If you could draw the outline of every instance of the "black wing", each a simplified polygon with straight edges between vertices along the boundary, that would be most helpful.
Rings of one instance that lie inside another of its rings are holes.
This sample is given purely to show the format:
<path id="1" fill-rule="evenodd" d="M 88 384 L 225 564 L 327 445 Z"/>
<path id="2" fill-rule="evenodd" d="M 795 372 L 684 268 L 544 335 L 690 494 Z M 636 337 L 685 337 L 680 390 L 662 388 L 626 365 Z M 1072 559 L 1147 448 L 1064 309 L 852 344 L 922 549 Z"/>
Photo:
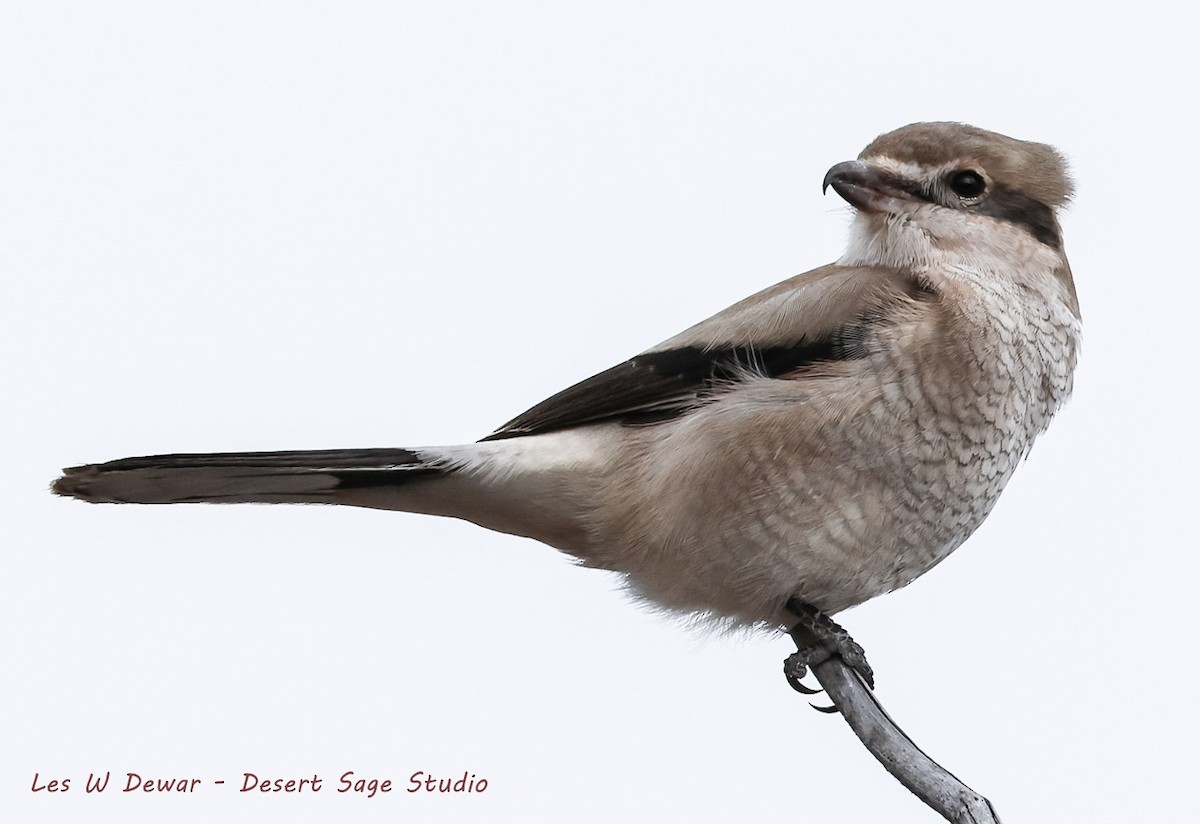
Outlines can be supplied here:
<path id="1" fill-rule="evenodd" d="M 545 432 L 590 423 L 613 420 L 625 423 L 647 423 L 675 417 L 718 394 L 747 373 L 773 378 L 801 371 L 820 363 L 861 356 L 861 347 L 846 345 L 846 336 L 840 336 L 776 347 L 725 346 L 711 349 L 688 347 L 645 353 L 587 379 L 543 401 L 503 426 L 483 440 L 493 440 Z"/>
<path id="2" fill-rule="evenodd" d="M 558 393 L 509 422 L 483 440 L 509 438 L 604 421 L 644 423 L 672 418 L 727 391 L 749 373 L 770 378 L 800 378 L 818 364 L 862 358 L 869 352 L 874 329 L 911 315 L 916 304 L 938 297 L 932 287 L 911 273 L 873 267 L 847 267 L 833 264 L 790 279 L 753 295 L 651 350 Z"/>

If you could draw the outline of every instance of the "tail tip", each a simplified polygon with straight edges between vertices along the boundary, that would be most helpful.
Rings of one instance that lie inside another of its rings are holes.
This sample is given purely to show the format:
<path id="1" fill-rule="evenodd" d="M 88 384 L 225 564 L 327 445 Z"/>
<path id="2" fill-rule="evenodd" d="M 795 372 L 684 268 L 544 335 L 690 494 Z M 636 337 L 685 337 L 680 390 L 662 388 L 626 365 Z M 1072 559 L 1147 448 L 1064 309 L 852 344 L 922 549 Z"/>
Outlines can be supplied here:
<path id="1" fill-rule="evenodd" d="M 98 475 L 97 468 L 93 465 L 80 466 L 64 468 L 61 476 L 52 482 L 49 489 L 55 496 L 85 500 L 89 499 L 88 493 L 91 480 Z"/>

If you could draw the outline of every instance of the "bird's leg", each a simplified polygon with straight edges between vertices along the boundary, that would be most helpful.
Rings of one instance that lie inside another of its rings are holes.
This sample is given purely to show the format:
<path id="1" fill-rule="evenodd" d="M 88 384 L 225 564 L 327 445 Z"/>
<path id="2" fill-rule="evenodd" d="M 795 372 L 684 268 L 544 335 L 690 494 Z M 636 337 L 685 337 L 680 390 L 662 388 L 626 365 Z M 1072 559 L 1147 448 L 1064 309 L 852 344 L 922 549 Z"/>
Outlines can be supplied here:
<path id="1" fill-rule="evenodd" d="M 866 660 L 864 649 L 857 644 L 846 630 L 822 612 L 797 598 L 792 598 L 787 603 L 787 609 L 799 619 L 789 631 L 799 650 L 786 659 L 784 667 L 786 677 L 790 685 L 799 692 L 813 695 L 816 691 L 801 684 L 801 679 L 807 674 L 808 668 L 826 661 L 833 655 L 837 655 L 858 674 L 870 689 L 874 688 L 873 670 Z"/>

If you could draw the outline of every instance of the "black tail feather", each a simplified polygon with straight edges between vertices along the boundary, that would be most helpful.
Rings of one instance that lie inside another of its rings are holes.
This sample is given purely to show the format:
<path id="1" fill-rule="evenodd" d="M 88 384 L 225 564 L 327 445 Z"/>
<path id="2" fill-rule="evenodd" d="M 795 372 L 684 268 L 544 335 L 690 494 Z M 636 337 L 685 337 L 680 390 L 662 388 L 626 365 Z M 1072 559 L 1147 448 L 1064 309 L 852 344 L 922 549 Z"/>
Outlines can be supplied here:
<path id="1" fill-rule="evenodd" d="M 425 458 L 411 449 L 364 449 L 159 455 L 118 459 L 104 463 L 67 468 L 51 487 L 55 494 L 95 502 L 175 503 L 185 502 L 284 502 L 289 501 L 328 502 L 338 489 L 399 485 L 423 476 L 449 471 L 444 463 Z"/>

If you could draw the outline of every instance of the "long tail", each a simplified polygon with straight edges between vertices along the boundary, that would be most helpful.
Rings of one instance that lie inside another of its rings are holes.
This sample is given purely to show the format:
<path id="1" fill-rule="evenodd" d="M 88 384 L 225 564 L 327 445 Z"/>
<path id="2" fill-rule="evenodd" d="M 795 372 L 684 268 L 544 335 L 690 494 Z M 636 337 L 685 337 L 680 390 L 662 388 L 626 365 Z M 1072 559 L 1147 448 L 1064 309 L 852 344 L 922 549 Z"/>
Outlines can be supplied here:
<path id="1" fill-rule="evenodd" d="M 498 531 L 531 537 L 569 551 L 577 551 L 587 542 L 586 521 L 579 504 L 589 498 L 578 486 L 591 452 L 580 448 L 569 433 L 550 434 L 456 446 L 409 449 L 371 449 L 162 455 L 122 459 L 67 469 L 52 485 L 53 493 L 95 503 L 175 504 L 180 503 L 323 503 L 404 511 L 461 518 Z"/>
<path id="2" fill-rule="evenodd" d="M 407 449 L 359 449 L 345 450 L 195 454 L 175 454 L 129 458 L 69 468 L 52 484 L 53 493 L 96 503 L 337 503 L 339 494 L 349 490 L 383 486 L 396 487 L 416 479 L 451 471 L 444 463 Z"/>

